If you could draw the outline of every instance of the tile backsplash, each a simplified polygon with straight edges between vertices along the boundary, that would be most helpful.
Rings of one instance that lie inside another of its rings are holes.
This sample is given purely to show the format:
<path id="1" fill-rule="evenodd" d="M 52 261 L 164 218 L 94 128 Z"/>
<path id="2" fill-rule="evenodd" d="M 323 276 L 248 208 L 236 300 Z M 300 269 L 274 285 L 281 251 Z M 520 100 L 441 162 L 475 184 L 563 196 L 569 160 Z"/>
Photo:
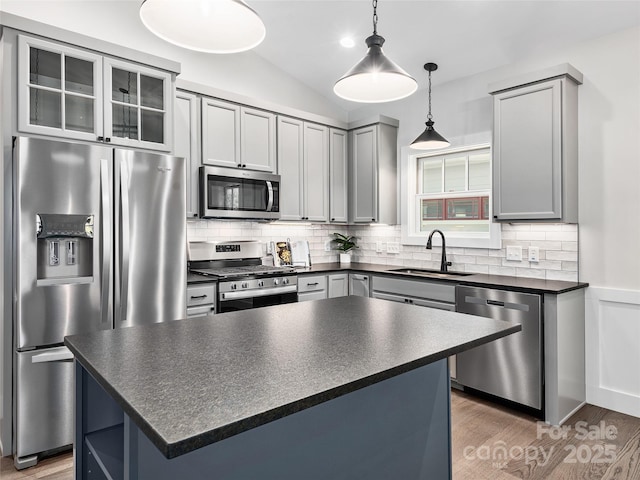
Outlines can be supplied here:
<path id="1" fill-rule="evenodd" d="M 325 251 L 325 246 L 332 238 L 332 232 L 348 233 L 359 237 L 359 248 L 353 254 L 353 262 L 384 264 L 439 269 L 441 251 L 439 247 L 429 250 L 422 246 L 402 245 L 400 226 L 345 226 L 316 224 L 272 223 L 202 220 L 187 221 L 187 232 L 189 241 L 206 240 L 258 240 L 264 242 L 266 255 L 266 242 L 287 240 L 308 240 L 313 263 L 328 263 L 338 261 L 338 251 Z M 565 224 L 502 224 L 502 249 L 465 248 L 447 247 L 447 259 L 452 262 L 452 270 L 469 272 L 555 280 L 578 281 L 578 226 Z M 506 246 L 522 246 L 523 261 L 512 261 L 506 259 Z M 530 246 L 539 247 L 539 262 L 528 262 L 528 250 Z M 389 242 L 399 244 L 399 253 L 386 252 Z M 376 253 L 377 242 L 381 242 L 384 252 Z"/>

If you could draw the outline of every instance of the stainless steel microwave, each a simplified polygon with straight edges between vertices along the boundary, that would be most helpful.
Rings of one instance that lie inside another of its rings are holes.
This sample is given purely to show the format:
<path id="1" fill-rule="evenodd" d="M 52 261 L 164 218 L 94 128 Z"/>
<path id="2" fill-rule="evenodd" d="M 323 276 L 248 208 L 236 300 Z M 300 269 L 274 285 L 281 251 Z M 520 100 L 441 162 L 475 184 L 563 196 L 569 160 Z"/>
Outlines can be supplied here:
<path id="1" fill-rule="evenodd" d="M 199 190 L 200 218 L 250 219 L 261 219 L 276 220 L 280 218 L 279 202 L 280 198 L 280 176 L 274 174 L 229 168 L 206 166 L 201 166 L 199 174 Z"/>

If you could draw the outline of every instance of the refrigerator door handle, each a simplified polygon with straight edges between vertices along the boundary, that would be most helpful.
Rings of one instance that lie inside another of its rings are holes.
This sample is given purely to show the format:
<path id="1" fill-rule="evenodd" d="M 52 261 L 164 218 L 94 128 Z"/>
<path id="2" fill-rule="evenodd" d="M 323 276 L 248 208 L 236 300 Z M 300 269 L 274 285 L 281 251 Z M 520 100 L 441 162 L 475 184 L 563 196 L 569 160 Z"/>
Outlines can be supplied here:
<path id="1" fill-rule="evenodd" d="M 103 248 L 102 271 L 102 291 L 101 306 L 102 324 L 110 322 L 109 302 L 111 286 L 110 274 L 111 272 L 112 240 L 111 225 L 112 221 L 110 188 L 109 175 L 109 164 L 107 159 L 101 159 L 101 167 L 100 172 L 102 204 L 102 236 Z"/>
<path id="2" fill-rule="evenodd" d="M 121 197 L 122 219 L 121 227 L 122 231 L 122 248 L 121 252 L 122 264 L 121 272 L 120 321 L 123 322 L 127 320 L 128 287 L 129 279 L 129 264 L 130 242 L 130 219 L 129 182 L 129 166 L 127 162 L 122 161 L 120 171 L 120 187 Z"/>
<path id="3" fill-rule="evenodd" d="M 62 347 L 53 351 L 34 355 L 31 360 L 33 364 L 40 363 L 46 363 L 60 361 L 69 361 L 74 359 L 74 355 L 66 347 Z"/>

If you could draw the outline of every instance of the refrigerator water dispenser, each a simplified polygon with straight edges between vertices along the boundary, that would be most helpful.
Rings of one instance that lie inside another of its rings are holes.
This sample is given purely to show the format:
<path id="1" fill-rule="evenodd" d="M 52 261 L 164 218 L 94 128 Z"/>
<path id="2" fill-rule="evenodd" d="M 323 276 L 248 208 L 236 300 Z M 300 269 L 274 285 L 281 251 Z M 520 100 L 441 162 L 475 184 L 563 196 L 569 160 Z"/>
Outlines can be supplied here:
<path id="1" fill-rule="evenodd" d="M 37 247 L 37 277 L 39 285 L 69 283 L 85 283 L 92 280 L 93 274 L 93 237 L 94 215 L 36 214 Z"/>

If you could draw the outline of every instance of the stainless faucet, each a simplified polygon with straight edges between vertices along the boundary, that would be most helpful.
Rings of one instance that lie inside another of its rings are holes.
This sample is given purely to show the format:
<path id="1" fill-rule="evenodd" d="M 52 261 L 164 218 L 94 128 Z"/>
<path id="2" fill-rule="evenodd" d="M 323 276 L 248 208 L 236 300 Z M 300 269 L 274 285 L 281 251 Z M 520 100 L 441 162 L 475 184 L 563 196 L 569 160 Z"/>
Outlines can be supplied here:
<path id="1" fill-rule="evenodd" d="M 444 233 L 440 230 L 434 229 L 429 235 L 426 246 L 426 249 L 432 249 L 432 238 L 435 233 L 439 233 L 442 238 L 442 253 L 441 260 L 440 271 L 446 273 L 448 269 L 447 267 L 452 265 L 452 263 L 447 261 L 446 256 L 446 245 Z"/>

